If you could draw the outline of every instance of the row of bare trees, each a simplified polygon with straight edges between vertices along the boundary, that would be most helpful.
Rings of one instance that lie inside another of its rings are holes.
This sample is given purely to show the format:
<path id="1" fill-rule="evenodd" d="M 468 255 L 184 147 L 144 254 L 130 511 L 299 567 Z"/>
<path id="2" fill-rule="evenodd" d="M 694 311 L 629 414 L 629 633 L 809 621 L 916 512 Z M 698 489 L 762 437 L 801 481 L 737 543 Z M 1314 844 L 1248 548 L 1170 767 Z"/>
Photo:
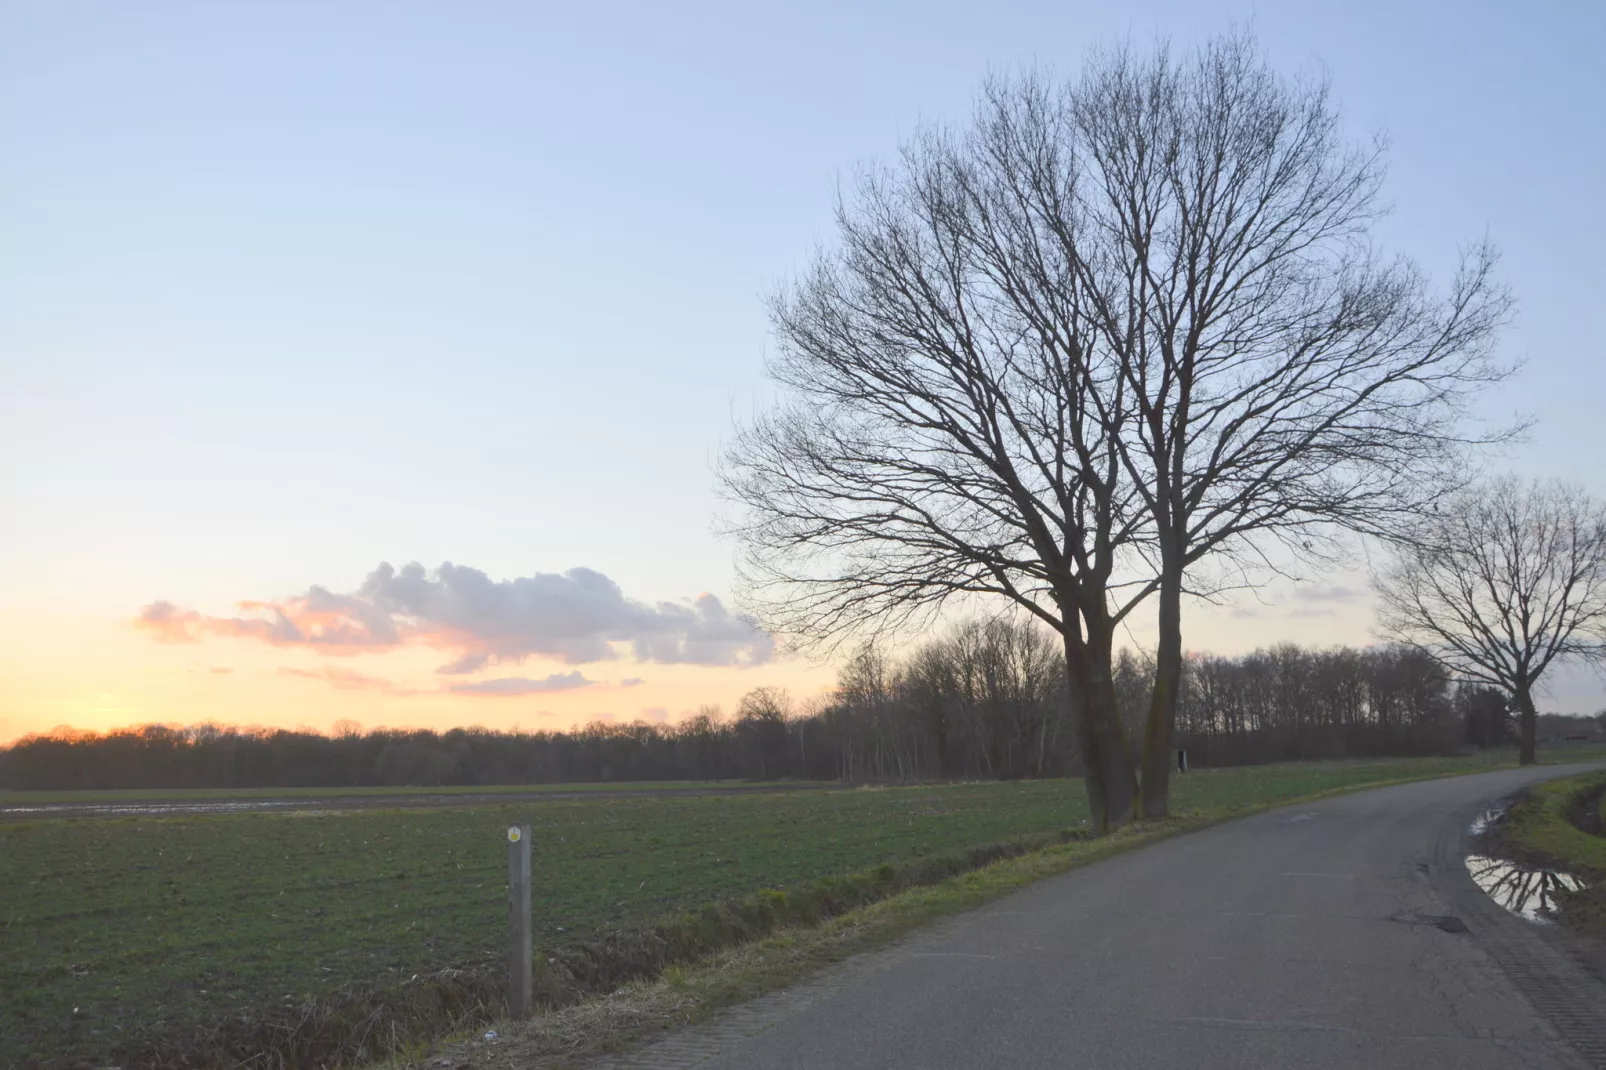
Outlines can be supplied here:
<path id="1" fill-rule="evenodd" d="M 1454 683 L 1439 662 L 1417 649 L 1401 646 L 1312 650 L 1286 644 L 1238 658 L 1204 656 L 1187 659 L 1178 718 L 1178 736 L 1195 762 L 1208 765 L 1392 755 L 1444 753 L 1466 744 L 1486 746 L 1513 742 L 1508 704 L 1499 692 L 1464 681 Z"/>
<path id="2" fill-rule="evenodd" d="M 961 625 L 944 637 L 918 646 L 905 659 L 895 660 L 873 646 L 862 649 L 841 669 L 834 698 L 799 723 L 801 742 L 813 755 L 806 766 L 812 776 L 859 780 L 965 778 L 1004 779 L 1067 775 L 1081 768 L 1062 648 L 1037 624 L 1000 619 Z"/>
<path id="3" fill-rule="evenodd" d="M 64 732 L 32 737 L 0 751 L 0 787 L 21 789 L 413 786 L 675 780 L 842 780 L 848 782 L 1018 778 L 1075 775 L 1081 766 L 1062 648 L 1041 625 L 1023 619 L 966 623 L 895 658 L 868 647 L 845 663 L 831 697 L 800 708 L 782 691 L 760 687 L 745 696 L 730 719 L 709 708 L 674 725 L 597 723 L 570 732 L 502 733 L 483 729 L 359 731 L 352 723 L 334 735 L 205 725 L 185 728 L 151 725 L 104 734 Z M 1510 707 L 1498 690 L 1466 682 L 1453 686 L 1438 662 L 1411 648 L 1308 650 L 1286 645 L 1237 658 L 1189 656 L 1179 677 L 1178 738 L 1199 765 L 1436 752 L 1509 742 Z M 1123 649 L 1111 674 L 1119 716 L 1135 732 L 1147 719 L 1156 657 Z"/>
<path id="4" fill-rule="evenodd" d="M 593 783 L 646 781 L 763 779 L 797 775 L 791 726 L 782 722 L 778 749 L 772 725 L 761 720 L 729 720 L 703 713 L 676 725 L 595 723 L 566 732 L 500 732 L 480 727 L 444 730 L 383 728 L 326 735 L 308 729 L 288 730 L 205 724 L 196 726 L 145 725 L 103 733 L 56 731 L 25 738 L 0 751 L 0 788 L 26 790 L 186 789 L 191 788 L 316 788 Z"/>
<path id="5" fill-rule="evenodd" d="M 1061 652 L 1040 626 L 996 621 L 961 626 L 948 637 L 921 645 L 895 663 L 873 649 L 859 652 L 843 670 L 836 696 L 818 712 L 795 721 L 799 748 L 814 755 L 807 775 L 855 780 L 1064 775 L 1081 769 Z M 1493 746 L 1513 742 L 1510 704 L 1499 690 L 1467 680 L 1455 680 L 1436 659 L 1407 646 L 1313 649 L 1284 644 L 1238 657 L 1190 654 L 1178 675 L 1177 742 L 1197 765 L 1225 765 L 1274 761 L 1447 753 L 1469 746 Z M 1157 656 L 1123 649 L 1113 662 L 1112 681 L 1119 719 L 1128 731 L 1141 731 L 1149 714 Z"/>

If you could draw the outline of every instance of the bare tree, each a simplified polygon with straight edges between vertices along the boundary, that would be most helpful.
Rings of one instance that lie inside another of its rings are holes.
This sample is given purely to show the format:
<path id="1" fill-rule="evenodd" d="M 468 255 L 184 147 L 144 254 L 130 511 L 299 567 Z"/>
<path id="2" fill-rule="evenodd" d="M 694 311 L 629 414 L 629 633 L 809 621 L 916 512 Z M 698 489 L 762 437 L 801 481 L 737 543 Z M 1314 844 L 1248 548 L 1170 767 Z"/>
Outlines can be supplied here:
<path id="1" fill-rule="evenodd" d="M 1325 85 L 1279 80 L 1246 35 L 1229 35 L 1176 62 L 1164 46 L 1142 60 L 1125 51 L 1095 56 L 1074 84 L 1035 75 L 989 81 L 967 133 L 926 130 L 905 147 L 897 170 L 867 175 L 838 206 L 839 245 L 771 306 L 780 352 L 770 369 L 786 400 L 737 436 L 726 457 L 725 486 L 747 510 L 736 526 L 763 615 L 786 629 L 819 635 L 904 621 L 957 595 L 1002 594 L 1035 613 L 1063 635 L 1073 690 L 1082 697 L 1078 736 L 1100 825 L 1118 823 L 1131 811 L 1136 780 L 1111 681 L 1112 632 L 1150 592 L 1160 591 L 1160 640 L 1143 752 L 1145 813 L 1164 814 L 1181 663 L 1180 598 L 1206 557 L 1251 561 L 1274 538 L 1306 552 L 1338 526 L 1374 531 L 1429 494 L 1463 440 L 1459 418 L 1469 392 L 1504 373 L 1486 355 L 1509 302 L 1491 279 L 1492 253 L 1477 248 L 1443 299 L 1408 262 L 1382 260 L 1366 244 L 1382 173 L 1377 149 L 1355 150 L 1343 143 Z"/>
<path id="2" fill-rule="evenodd" d="M 1532 698 L 1544 672 L 1558 660 L 1606 658 L 1606 508 L 1576 488 L 1559 482 L 1525 482 L 1509 476 L 1457 494 L 1420 519 L 1373 579 L 1380 601 L 1380 629 L 1387 637 L 1419 648 L 1462 677 L 1503 689 L 1520 713 L 1520 762 L 1534 762 L 1537 712 Z"/>
<path id="3" fill-rule="evenodd" d="M 1124 391 L 1115 367 L 1089 360 L 1083 350 L 1086 315 L 1052 217 L 1015 192 L 1048 182 L 1036 198 L 1064 199 L 1076 168 L 1065 159 L 1034 176 L 1030 159 L 995 152 L 986 110 L 968 139 L 929 130 L 905 148 L 898 171 L 867 173 L 837 207 L 839 245 L 771 304 L 779 351 L 769 370 L 786 394 L 777 408 L 738 431 L 724 458 L 723 486 L 744 511 L 731 527 L 744 546 L 744 575 L 763 618 L 792 635 L 821 639 L 896 627 L 920 619 L 957 596 L 994 595 L 1011 599 L 1054 628 L 1063 642 L 1092 814 L 1100 829 L 1121 824 L 1134 812 L 1137 785 L 1130 747 L 1117 715 L 1109 668 L 1115 628 L 1147 590 L 1119 573 L 1144 520 L 1120 467 L 1118 439 L 1125 430 Z"/>
<path id="4" fill-rule="evenodd" d="M 1267 560 L 1268 539 L 1309 558 L 1341 530 L 1385 531 L 1452 484 L 1461 450 L 1471 441 L 1462 414 L 1470 394 L 1509 372 L 1488 359 L 1491 340 L 1508 313 L 1509 296 L 1490 279 L 1494 256 L 1486 245 L 1471 250 L 1445 296 L 1434 297 L 1423 274 L 1405 259 L 1382 259 L 1369 243 L 1383 173 L 1380 144 L 1354 148 L 1344 140 L 1326 81 L 1286 80 L 1269 68 L 1251 35 L 1217 38 L 1179 61 L 1163 46 L 1143 58 L 1122 49 L 1093 60 L 1079 84 L 1052 96 L 1038 86 L 992 97 L 1026 146 L 1051 136 L 1074 139 L 1085 174 L 1067 231 L 1077 246 L 1069 260 L 1100 351 L 1119 367 L 1134 415 L 1120 440 L 1122 461 L 1151 516 L 1159 597 L 1156 666 L 1143 743 L 1143 810 L 1151 818 L 1166 813 L 1171 749 L 1182 669 L 1181 601 L 1187 585 L 1209 589 L 1198 570 L 1211 557 L 1234 570 Z"/>
<path id="5" fill-rule="evenodd" d="M 749 779 L 766 780 L 780 777 L 785 766 L 788 736 L 787 722 L 792 714 L 791 698 L 784 689 L 762 686 L 747 692 L 739 701 L 734 726 L 737 737 L 741 742 Z"/>

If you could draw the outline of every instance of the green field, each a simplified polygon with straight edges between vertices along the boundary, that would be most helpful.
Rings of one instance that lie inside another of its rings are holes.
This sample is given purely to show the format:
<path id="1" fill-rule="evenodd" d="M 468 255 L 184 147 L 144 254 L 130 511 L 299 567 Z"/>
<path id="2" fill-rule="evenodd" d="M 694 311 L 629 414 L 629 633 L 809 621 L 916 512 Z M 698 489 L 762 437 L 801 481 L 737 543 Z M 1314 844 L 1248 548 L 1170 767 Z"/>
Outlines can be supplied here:
<path id="1" fill-rule="evenodd" d="M 543 952 L 771 887 L 797 887 L 817 878 L 1073 826 L 1085 818 L 1085 798 L 1077 780 L 769 794 L 556 799 L 464 808 L 150 818 L 66 819 L 0 822 L 0 1066 L 122 1064 L 153 1041 L 175 1043 L 217 1022 L 271 1021 L 350 985 L 386 985 L 441 967 L 485 964 L 498 956 L 504 927 L 505 826 L 532 823 L 537 934 Z M 1175 811 L 1218 814 L 1330 789 L 1491 767 L 1493 759 L 1426 759 L 1274 766 L 1193 773 L 1175 780 Z"/>

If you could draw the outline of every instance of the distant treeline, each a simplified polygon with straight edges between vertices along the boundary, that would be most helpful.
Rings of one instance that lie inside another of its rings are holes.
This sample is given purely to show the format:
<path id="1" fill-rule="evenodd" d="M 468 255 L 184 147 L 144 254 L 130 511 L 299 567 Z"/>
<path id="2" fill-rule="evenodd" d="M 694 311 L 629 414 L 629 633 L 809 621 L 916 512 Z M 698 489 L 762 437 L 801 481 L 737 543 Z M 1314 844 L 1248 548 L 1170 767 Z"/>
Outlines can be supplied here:
<path id="1" fill-rule="evenodd" d="M 920 649 L 900 664 L 890 664 L 869 650 L 848 664 L 833 702 L 799 727 L 818 754 L 834 757 L 835 769 L 811 764 L 811 773 L 853 779 L 1058 775 L 1077 770 L 1062 660 L 1053 641 L 1034 628 L 1006 622 L 970 626 Z M 1494 689 L 1454 682 L 1430 657 L 1404 647 L 1310 650 L 1287 644 L 1240 657 L 1190 655 L 1185 659 L 1175 738 L 1195 765 L 1228 765 L 1290 760 L 1430 754 L 1513 742 L 1513 718 L 1504 695 Z M 1114 688 L 1128 739 L 1138 746 L 1152 696 L 1153 657 L 1126 650 L 1114 662 Z"/>
<path id="2" fill-rule="evenodd" d="M 1062 776 L 1079 772 L 1063 661 L 1057 642 L 1029 624 L 993 621 L 965 625 L 896 661 L 868 648 L 847 662 L 831 698 L 797 710 L 783 692 L 761 687 L 747 694 L 729 719 L 710 707 L 675 725 L 596 723 L 568 732 L 497 732 L 485 729 L 352 731 L 337 735 L 205 725 L 182 728 L 154 725 L 100 734 L 62 732 L 26 738 L 0 752 L 0 786 L 16 789 L 405 786 L 795 778 L 851 781 Z M 1454 682 L 1428 658 L 1404 648 L 1310 650 L 1286 644 L 1241 657 L 1190 656 L 1186 663 L 1177 735 L 1195 765 L 1228 765 L 1280 760 L 1427 754 L 1509 742 L 1512 719 L 1502 693 Z M 1154 667 L 1145 656 L 1124 652 L 1116 662 L 1115 684 L 1130 739 L 1137 740 L 1146 713 Z M 1594 722 L 1578 718 L 1572 732 L 1594 729 Z"/>

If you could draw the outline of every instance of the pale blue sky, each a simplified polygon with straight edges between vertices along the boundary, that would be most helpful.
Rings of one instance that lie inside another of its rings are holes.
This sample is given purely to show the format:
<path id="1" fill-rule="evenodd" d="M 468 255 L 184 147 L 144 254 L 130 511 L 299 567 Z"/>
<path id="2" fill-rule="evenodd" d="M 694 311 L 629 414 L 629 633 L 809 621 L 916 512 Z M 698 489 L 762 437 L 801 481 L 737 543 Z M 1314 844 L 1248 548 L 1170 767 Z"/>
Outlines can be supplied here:
<path id="1" fill-rule="evenodd" d="M 1597 2 L 648 4 L 432 3 L 0 3 L 0 564 L 0 586 L 15 615 L 121 619 L 155 597 L 207 607 L 325 584 L 347 590 L 380 560 L 457 561 L 501 578 L 589 565 L 647 600 L 729 591 L 731 550 L 711 536 L 713 458 L 732 417 L 762 397 L 763 297 L 827 238 L 833 183 L 860 161 L 886 157 L 921 119 L 961 120 L 984 73 L 1036 62 L 1071 72 L 1089 44 L 1168 31 L 1180 45 L 1249 18 L 1280 67 L 1326 66 L 1357 137 L 1381 126 L 1393 135 L 1389 243 L 1439 269 L 1486 231 L 1502 249 L 1521 312 L 1505 348 L 1531 362 L 1493 410 L 1528 409 L 1544 421 L 1515 464 L 1606 488 L 1600 411 L 1606 363 L 1595 314 L 1606 286 L 1605 5 Z"/>

